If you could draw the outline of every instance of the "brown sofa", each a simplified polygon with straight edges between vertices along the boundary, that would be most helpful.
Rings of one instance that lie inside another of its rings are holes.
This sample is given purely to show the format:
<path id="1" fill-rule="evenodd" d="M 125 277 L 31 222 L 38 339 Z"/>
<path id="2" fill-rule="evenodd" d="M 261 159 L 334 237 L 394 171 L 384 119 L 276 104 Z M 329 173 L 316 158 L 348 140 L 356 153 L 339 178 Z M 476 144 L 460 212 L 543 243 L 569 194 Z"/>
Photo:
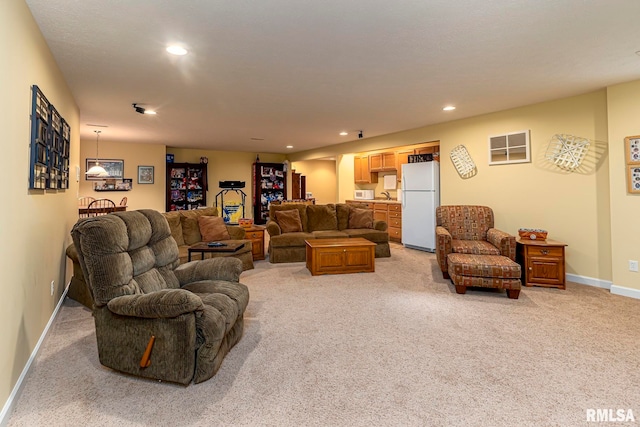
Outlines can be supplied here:
<path id="1" fill-rule="evenodd" d="M 172 236 L 178 245 L 180 265 L 188 262 L 188 247 L 202 241 L 202 238 L 198 224 L 198 217 L 204 215 L 217 216 L 217 207 L 210 207 L 202 209 L 166 212 L 162 214 L 169 224 Z M 80 266 L 76 249 L 73 243 L 66 248 L 66 254 L 73 263 L 73 274 L 67 295 L 71 298 L 90 308 L 93 303 Z M 252 241 L 244 239 L 246 230 L 238 226 L 227 225 L 227 229 L 233 242 L 241 241 L 245 244 L 237 251 L 232 253 L 226 252 L 205 254 L 205 259 L 231 256 L 241 261 L 243 271 L 253 269 Z M 196 254 L 195 258 L 200 260 L 200 255 Z"/>
<path id="2" fill-rule="evenodd" d="M 270 238 L 268 249 L 270 263 L 302 262 L 306 261 L 306 251 L 305 240 L 312 239 L 362 237 L 376 244 L 375 251 L 375 257 L 390 257 L 389 238 L 386 221 L 373 220 L 371 228 L 349 228 L 349 216 L 352 210 L 356 208 L 364 209 L 367 205 L 337 204 L 330 204 L 320 205 L 295 203 L 283 204 L 270 206 L 269 220 L 265 226 Z M 278 211 L 294 210 L 298 210 L 302 231 L 283 232 L 276 216 Z"/>
<path id="3" fill-rule="evenodd" d="M 198 222 L 198 217 L 205 215 L 208 216 L 217 216 L 217 207 L 208 207 L 201 209 L 166 212 L 162 215 L 167 219 L 173 237 L 178 245 L 180 263 L 186 263 L 188 259 L 188 247 L 203 241 Z M 243 264 L 243 270 L 253 269 L 252 242 L 249 240 L 245 240 L 245 230 L 241 227 L 237 226 L 227 225 L 227 229 L 231 238 L 230 240 L 220 240 L 227 243 L 242 240 L 245 245 L 237 251 L 232 253 L 227 252 L 213 253 L 209 253 L 205 254 L 205 258 L 210 258 L 232 256 L 241 260 Z"/>

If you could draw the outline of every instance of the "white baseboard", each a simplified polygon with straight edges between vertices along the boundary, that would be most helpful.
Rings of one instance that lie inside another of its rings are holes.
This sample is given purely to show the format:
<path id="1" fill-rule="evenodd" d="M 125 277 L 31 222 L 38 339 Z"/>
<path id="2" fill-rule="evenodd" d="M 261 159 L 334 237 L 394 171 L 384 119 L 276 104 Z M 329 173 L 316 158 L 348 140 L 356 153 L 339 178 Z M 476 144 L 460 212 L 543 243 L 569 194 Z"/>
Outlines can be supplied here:
<path id="1" fill-rule="evenodd" d="M 68 290 L 68 286 L 67 286 L 61 296 L 56 307 L 42 333 L 24 368 L 0 414 L 0 427 L 5 427 L 23 389 L 24 382 L 31 368 L 33 363 L 39 352 L 42 344 L 48 333 L 50 328 L 58 313 L 66 297 Z"/>
<path id="2" fill-rule="evenodd" d="M 611 289 L 612 285 L 612 282 L 594 278 L 572 274 L 566 273 L 566 280 L 576 283 L 597 287 L 607 289 Z"/>
<path id="3" fill-rule="evenodd" d="M 611 288 L 611 293 L 614 294 L 633 298 L 638 299 L 640 299 L 640 290 L 631 288 L 624 287 L 616 285 L 612 285 Z"/>
<path id="4" fill-rule="evenodd" d="M 612 294 L 614 294 L 637 299 L 640 299 L 640 290 L 636 289 L 630 288 L 614 285 L 611 281 L 607 281 L 599 279 L 571 274 L 566 273 L 566 280 L 576 283 L 597 287 L 607 289 L 609 289 Z"/>

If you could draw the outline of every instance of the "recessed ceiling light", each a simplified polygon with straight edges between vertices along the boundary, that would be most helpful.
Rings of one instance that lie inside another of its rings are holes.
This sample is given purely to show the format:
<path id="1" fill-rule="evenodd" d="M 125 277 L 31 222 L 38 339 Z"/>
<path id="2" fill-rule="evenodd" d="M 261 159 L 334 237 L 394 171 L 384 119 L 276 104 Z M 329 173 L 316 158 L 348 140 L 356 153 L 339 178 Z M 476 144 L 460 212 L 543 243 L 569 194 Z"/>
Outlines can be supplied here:
<path id="1" fill-rule="evenodd" d="M 348 132 L 344 131 L 343 131 L 339 133 L 340 136 L 344 136 L 348 135 Z"/>
<path id="2" fill-rule="evenodd" d="M 445 106 L 443 109 L 443 111 L 451 111 L 456 109 L 456 107 L 454 106 Z"/>
<path id="3" fill-rule="evenodd" d="M 293 146 L 291 145 L 287 145 L 286 148 L 289 149 L 293 148 Z"/>
<path id="4" fill-rule="evenodd" d="M 171 45 L 166 48 L 166 51 L 171 54 L 180 56 L 185 55 L 187 54 L 187 50 L 181 46 L 177 45 Z"/>

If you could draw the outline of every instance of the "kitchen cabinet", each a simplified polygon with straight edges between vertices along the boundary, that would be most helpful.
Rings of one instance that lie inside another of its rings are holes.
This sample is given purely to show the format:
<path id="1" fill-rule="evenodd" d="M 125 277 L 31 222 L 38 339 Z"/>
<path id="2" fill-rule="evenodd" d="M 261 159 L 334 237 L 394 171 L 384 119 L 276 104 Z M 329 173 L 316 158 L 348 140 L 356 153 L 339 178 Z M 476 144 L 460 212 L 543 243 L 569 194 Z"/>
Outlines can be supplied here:
<path id="1" fill-rule="evenodd" d="M 435 160 L 439 160 L 439 145 L 434 145 L 436 146 L 422 147 L 412 149 L 408 149 L 396 151 L 396 157 L 397 181 L 401 183 L 402 177 L 402 164 L 406 164 L 409 163 L 408 159 L 409 155 L 418 154 L 433 154 Z"/>
<path id="2" fill-rule="evenodd" d="M 415 149 L 415 154 L 433 154 L 433 160 L 435 161 L 439 161 L 439 146 L 431 146 L 429 147 L 423 147 Z"/>
<path id="3" fill-rule="evenodd" d="M 400 203 L 388 203 L 388 218 L 387 220 L 389 237 L 391 241 L 394 241 L 400 243 L 402 240 L 402 209 Z"/>
<path id="4" fill-rule="evenodd" d="M 532 286 L 553 287 L 565 289 L 565 260 L 564 249 L 566 244 L 549 239 L 545 240 L 535 240 L 523 239 L 517 238 L 517 247 L 516 260 L 521 265 L 523 282 L 524 286 Z"/>
<path id="5" fill-rule="evenodd" d="M 408 150 L 402 150 L 396 152 L 396 167 L 397 171 L 396 176 L 398 182 L 401 182 L 402 174 L 402 165 L 408 163 L 408 159 L 409 155 L 415 154 L 413 149 Z"/>
<path id="6" fill-rule="evenodd" d="M 374 220 L 379 220 L 387 222 L 388 214 L 388 210 L 387 203 L 374 203 L 374 210 L 373 214 Z"/>
<path id="7" fill-rule="evenodd" d="M 356 155 L 354 158 L 354 180 L 356 184 L 361 183 L 378 183 L 378 177 L 377 173 L 371 173 L 369 165 L 369 155 Z"/>
<path id="8" fill-rule="evenodd" d="M 370 171 L 374 172 L 395 171 L 397 166 L 396 163 L 396 156 L 395 152 L 385 152 L 383 153 L 369 154 L 369 163 Z"/>

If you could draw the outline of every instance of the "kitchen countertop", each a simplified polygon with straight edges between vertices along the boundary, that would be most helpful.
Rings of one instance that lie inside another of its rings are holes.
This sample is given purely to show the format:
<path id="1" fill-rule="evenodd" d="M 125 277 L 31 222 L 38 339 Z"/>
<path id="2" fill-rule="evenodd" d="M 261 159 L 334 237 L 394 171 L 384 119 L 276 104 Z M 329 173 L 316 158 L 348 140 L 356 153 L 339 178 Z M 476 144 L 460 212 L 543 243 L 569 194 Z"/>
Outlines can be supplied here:
<path id="1" fill-rule="evenodd" d="M 383 203 L 396 204 L 400 204 L 401 202 L 395 199 L 390 200 L 384 199 L 375 199 L 371 200 L 346 200 L 347 203 L 351 202 L 358 203 Z"/>

